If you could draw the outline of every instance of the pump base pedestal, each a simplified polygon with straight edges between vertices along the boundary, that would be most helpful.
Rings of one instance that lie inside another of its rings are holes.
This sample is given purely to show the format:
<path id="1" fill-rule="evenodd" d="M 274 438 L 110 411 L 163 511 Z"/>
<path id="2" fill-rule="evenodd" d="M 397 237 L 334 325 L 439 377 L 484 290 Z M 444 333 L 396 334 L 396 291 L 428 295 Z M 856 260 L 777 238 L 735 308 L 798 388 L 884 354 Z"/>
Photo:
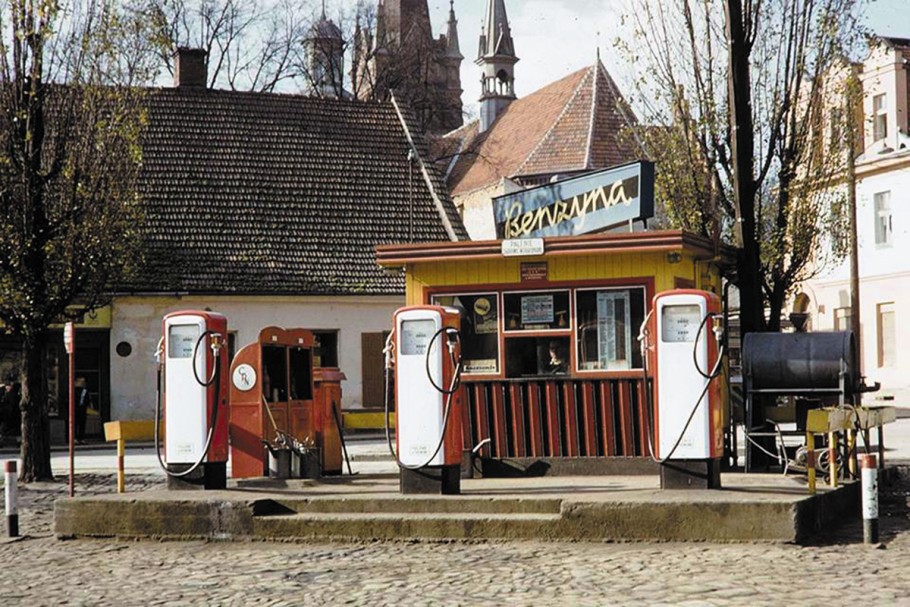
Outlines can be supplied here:
<path id="1" fill-rule="evenodd" d="M 461 466 L 424 467 L 418 470 L 411 470 L 404 468 L 400 468 L 400 493 L 405 494 L 423 494 L 460 495 Z"/>
<path id="2" fill-rule="evenodd" d="M 671 460 L 660 465 L 660 489 L 721 489 L 720 475 L 721 459 L 708 459 L 706 460 Z"/>
<path id="3" fill-rule="evenodd" d="M 208 490 L 225 489 L 227 485 L 226 462 L 208 462 L 201 465 L 189 475 L 182 477 L 167 476 L 167 489 L 172 490 L 197 490 L 204 489 Z M 168 472 L 180 473 L 188 469 L 191 464 L 167 464 Z"/>

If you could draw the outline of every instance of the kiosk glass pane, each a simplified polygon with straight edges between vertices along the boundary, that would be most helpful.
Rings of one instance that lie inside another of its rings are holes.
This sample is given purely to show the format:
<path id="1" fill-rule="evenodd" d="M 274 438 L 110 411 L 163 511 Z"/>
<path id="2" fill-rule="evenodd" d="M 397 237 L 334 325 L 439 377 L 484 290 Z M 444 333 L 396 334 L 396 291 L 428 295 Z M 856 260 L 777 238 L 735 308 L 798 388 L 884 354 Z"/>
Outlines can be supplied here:
<path id="1" fill-rule="evenodd" d="M 577 328 L 576 339 L 579 371 L 625 370 L 642 367 L 641 354 L 635 338 L 644 319 L 644 307 L 645 295 L 643 287 L 620 289 L 580 290 L 576 292 Z"/>
<path id="2" fill-rule="evenodd" d="M 499 374 L 499 315 L 497 293 L 484 293 L 482 294 L 434 296 L 432 300 L 435 305 L 460 308 L 462 312 L 461 337 L 464 372 L 470 374 Z"/>
<path id="3" fill-rule="evenodd" d="M 505 313 L 505 331 L 515 331 L 567 330 L 570 324 L 569 307 L 569 291 L 540 291 L 538 292 L 508 293 L 503 294 Z"/>

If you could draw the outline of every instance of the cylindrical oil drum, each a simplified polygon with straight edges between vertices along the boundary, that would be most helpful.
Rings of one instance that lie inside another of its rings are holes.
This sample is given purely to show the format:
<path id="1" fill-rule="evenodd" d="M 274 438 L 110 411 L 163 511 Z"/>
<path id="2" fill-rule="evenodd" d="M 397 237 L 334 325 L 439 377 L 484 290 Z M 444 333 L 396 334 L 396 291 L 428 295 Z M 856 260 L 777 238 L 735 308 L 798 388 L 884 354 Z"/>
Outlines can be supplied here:
<path id="1" fill-rule="evenodd" d="M 860 381 L 855 340 L 852 331 L 839 332 L 773 333 L 750 333 L 745 336 L 742 349 L 743 373 L 749 390 L 814 390 L 837 391 L 840 386 L 840 377 L 843 360 L 844 390 L 850 395 L 857 390 Z"/>

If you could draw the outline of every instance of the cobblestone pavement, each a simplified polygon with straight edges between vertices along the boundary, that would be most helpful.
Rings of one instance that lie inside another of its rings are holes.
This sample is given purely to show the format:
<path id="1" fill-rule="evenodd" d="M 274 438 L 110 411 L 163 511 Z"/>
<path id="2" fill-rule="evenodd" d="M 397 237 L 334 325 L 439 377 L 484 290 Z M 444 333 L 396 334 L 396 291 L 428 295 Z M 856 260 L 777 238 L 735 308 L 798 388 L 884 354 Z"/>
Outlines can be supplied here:
<path id="1" fill-rule="evenodd" d="M 498 605 L 654 605 L 831 604 L 910 605 L 910 524 L 907 501 L 910 490 L 910 473 L 906 473 L 882 494 L 883 545 L 877 548 L 863 546 L 861 524 L 850 524 L 814 546 L 751 544 L 705 544 L 643 543 L 613 544 L 512 542 L 506 543 L 383 543 L 333 544 L 116 541 L 112 540 L 56 540 L 52 533 L 53 500 L 66 495 L 66 481 L 20 487 L 20 527 L 27 536 L 19 540 L 0 540 L 0 603 L 4 605 Z M 113 492 L 114 476 L 85 474 L 76 478 L 78 494 Z M 163 483 L 159 477 L 132 477 L 127 490 L 136 491 Z"/>

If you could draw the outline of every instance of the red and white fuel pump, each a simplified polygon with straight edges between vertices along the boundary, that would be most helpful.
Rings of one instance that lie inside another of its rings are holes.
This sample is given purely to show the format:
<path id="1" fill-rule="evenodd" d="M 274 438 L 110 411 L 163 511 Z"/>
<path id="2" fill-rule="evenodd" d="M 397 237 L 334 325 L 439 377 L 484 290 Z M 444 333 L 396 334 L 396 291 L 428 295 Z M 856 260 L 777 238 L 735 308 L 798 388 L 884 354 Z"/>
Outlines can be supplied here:
<path id="1" fill-rule="evenodd" d="M 661 464 L 661 488 L 720 488 L 720 465 L 723 454 L 723 408 L 720 376 L 724 351 L 722 344 L 723 328 L 720 298 L 714 293 L 691 289 L 679 289 L 656 294 L 643 337 L 647 350 L 647 374 L 653 378 L 652 403 L 654 413 L 653 426 L 657 444 L 651 446 L 652 457 Z"/>
<path id="2" fill-rule="evenodd" d="M 169 489 L 203 485 L 207 490 L 226 487 L 226 467 L 228 455 L 228 388 L 227 319 L 220 314 L 206 311 L 181 311 L 166 315 L 162 322 L 163 333 L 156 356 L 158 360 L 158 402 L 156 408 L 155 441 L 159 462 L 167 474 Z M 158 434 L 163 400 L 165 454 L 162 460 Z"/>
<path id="3" fill-rule="evenodd" d="M 397 450 L 392 450 L 400 469 L 400 488 L 402 493 L 430 493 L 459 494 L 463 441 L 462 421 L 463 391 L 461 384 L 461 344 L 460 335 L 461 315 L 458 309 L 438 306 L 414 306 L 400 309 L 394 314 L 394 329 L 387 352 L 394 355 Z"/>

